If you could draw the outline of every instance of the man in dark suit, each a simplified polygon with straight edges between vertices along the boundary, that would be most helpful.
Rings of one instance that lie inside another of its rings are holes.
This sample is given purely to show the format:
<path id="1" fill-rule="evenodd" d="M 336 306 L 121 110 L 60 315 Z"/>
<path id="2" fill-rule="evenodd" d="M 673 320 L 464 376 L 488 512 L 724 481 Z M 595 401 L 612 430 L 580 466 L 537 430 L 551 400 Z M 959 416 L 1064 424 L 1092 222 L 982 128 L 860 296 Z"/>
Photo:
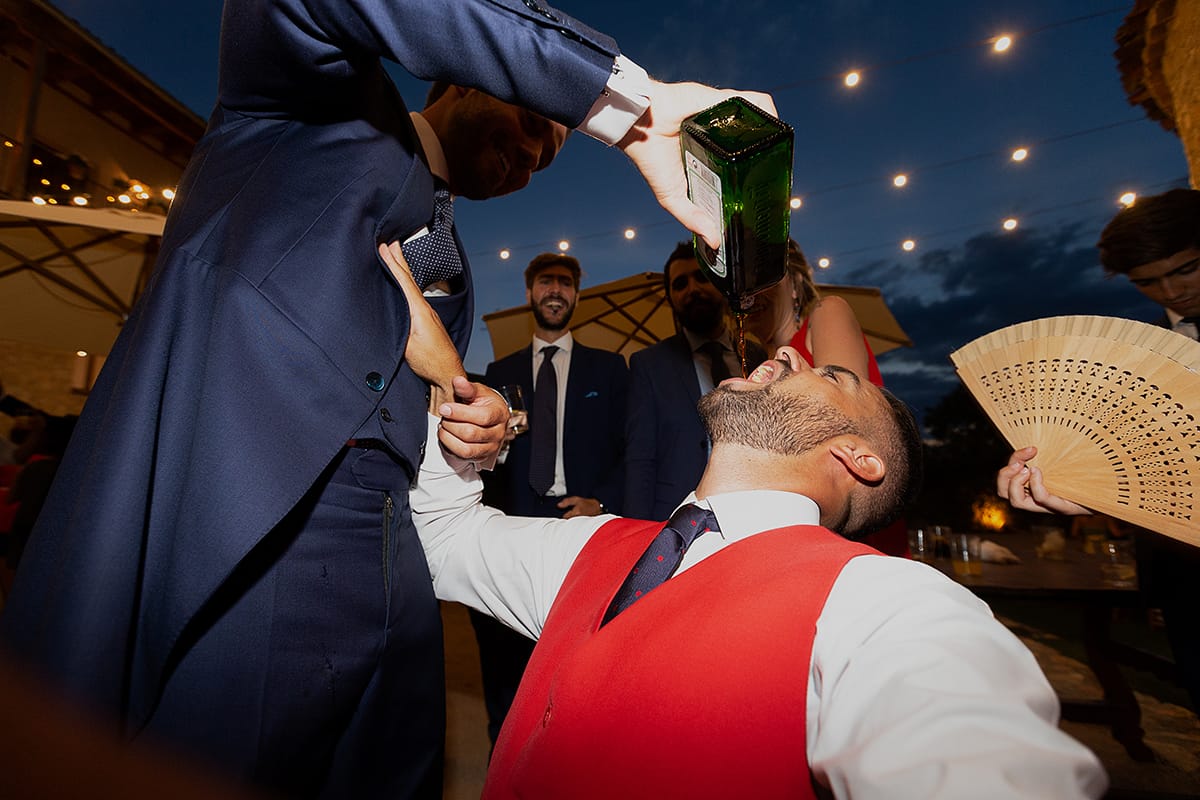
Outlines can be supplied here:
<path id="1" fill-rule="evenodd" d="M 668 258 L 663 271 L 665 293 L 680 329 L 675 335 L 632 355 L 630 361 L 631 385 L 626 427 L 626 482 L 624 516 L 640 519 L 666 520 L 699 480 L 708 456 L 709 442 L 696 407 L 701 397 L 727 377 L 741 375 L 741 362 L 726 322 L 727 301 L 707 278 L 695 257 L 692 242 L 680 242 Z M 746 363 L 755 365 L 766 359 L 761 347 L 747 341 Z"/>
<path id="2" fill-rule="evenodd" d="M 578 259 L 559 253 L 543 253 L 532 260 L 525 271 L 526 295 L 535 323 L 532 344 L 488 365 L 484 382 L 493 387 L 519 385 L 529 407 L 529 431 L 512 438 L 496 470 L 485 478 L 487 502 L 513 515 L 543 517 L 594 516 L 606 512 L 619 513 L 624 489 L 623 450 L 628 381 L 628 371 L 622 356 L 576 343 L 568 327 L 577 303 L 581 272 Z M 471 616 L 480 650 L 489 735 L 494 744 L 535 642 L 472 609 Z"/>
<path id="3" fill-rule="evenodd" d="M 474 320 L 469 271 L 453 228 L 449 194 L 480 198 L 518 189 L 553 156 L 563 132 L 514 112 L 443 186 L 381 59 L 392 59 L 416 75 L 469 87 L 622 147 L 667 209 L 716 244 L 716 223 L 685 199 L 677 133 L 683 117 L 732 94 L 694 85 L 652 82 L 609 38 L 533 0 L 360 0 L 227 0 L 224 11 L 217 106 L 179 186 L 150 283 L 106 361 L 26 551 L 0 629 L 4 646 L 70 698 L 118 722 L 125 735 L 161 739 L 245 780 L 285 796 L 440 797 L 444 710 L 440 616 L 408 510 L 408 492 L 427 432 L 428 366 L 405 356 L 414 312 L 398 288 L 395 267 L 382 255 L 402 248 L 421 287 L 444 280 L 450 292 L 429 301 L 462 351 Z M 434 388 L 442 441 L 468 459 L 495 455 L 508 413 L 495 394 L 457 377 Z M 456 170 L 456 142 L 442 145 Z"/>

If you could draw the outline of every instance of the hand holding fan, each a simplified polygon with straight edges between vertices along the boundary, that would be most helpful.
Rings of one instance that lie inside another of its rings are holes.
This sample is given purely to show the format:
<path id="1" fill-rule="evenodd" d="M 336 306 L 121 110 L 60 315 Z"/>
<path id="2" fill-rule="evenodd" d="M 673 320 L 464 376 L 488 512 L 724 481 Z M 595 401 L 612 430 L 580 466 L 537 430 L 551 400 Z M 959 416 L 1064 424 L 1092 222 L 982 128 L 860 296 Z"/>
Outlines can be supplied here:
<path id="1" fill-rule="evenodd" d="M 1062 316 L 1017 324 L 982 336 L 950 354 L 959 376 L 1014 449 L 1036 444 L 1047 488 L 1057 495 L 1131 523 L 1200 546 L 1200 343 L 1160 327 L 1123 319 L 1094 316 Z"/>

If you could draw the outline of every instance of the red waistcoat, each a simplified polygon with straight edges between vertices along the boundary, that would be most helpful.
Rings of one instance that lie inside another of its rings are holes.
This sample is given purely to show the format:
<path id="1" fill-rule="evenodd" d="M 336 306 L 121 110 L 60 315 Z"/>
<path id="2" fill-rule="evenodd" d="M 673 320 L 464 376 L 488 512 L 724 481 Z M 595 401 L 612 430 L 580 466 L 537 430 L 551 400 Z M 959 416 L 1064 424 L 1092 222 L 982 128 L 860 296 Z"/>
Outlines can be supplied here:
<path id="1" fill-rule="evenodd" d="M 491 759 L 483 798 L 711 798 L 752 797 L 757 799 L 813 797 L 805 734 L 807 682 L 816 623 L 833 582 L 850 557 L 876 551 L 814 526 L 797 526 L 758 534 L 721 550 L 649 593 L 601 629 L 601 618 L 625 576 L 663 524 L 618 519 L 603 526 L 579 554 L 555 600 Z"/>

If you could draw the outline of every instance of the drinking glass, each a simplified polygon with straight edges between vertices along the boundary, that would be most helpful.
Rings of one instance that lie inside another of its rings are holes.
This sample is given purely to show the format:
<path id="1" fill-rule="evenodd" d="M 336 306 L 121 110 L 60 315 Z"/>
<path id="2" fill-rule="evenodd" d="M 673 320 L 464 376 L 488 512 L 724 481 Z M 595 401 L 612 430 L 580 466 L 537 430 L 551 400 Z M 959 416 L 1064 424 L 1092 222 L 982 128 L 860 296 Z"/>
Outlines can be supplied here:
<path id="1" fill-rule="evenodd" d="M 514 434 L 521 434 L 529 429 L 527 412 L 524 401 L 521 385 L 505 385 L 500 387 L 500 393 L 505 399 L 510 411 L 509 427 L 513 430 Z"/>
<path id="2" fill-rule="evenodd" d="M 981 548 L 981 540 L 980 536 L 964 533 L 957 533 L 950 536 L 951 557 L 955 574 L 961 576 L 978 576 L 982 574 Z"/>

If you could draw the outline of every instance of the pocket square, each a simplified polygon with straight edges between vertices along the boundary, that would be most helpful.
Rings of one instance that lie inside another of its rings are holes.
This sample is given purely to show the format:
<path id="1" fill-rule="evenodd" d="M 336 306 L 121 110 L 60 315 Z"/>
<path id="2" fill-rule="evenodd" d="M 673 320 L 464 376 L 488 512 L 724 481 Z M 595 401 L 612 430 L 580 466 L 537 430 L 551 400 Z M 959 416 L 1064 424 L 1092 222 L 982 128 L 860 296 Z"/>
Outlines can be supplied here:
<path id="1" fill-rule="evenodd" d="M 599 392 L 595 390 L 585 393 L 585 399 L 591 398 L 599 396 Z"/>

